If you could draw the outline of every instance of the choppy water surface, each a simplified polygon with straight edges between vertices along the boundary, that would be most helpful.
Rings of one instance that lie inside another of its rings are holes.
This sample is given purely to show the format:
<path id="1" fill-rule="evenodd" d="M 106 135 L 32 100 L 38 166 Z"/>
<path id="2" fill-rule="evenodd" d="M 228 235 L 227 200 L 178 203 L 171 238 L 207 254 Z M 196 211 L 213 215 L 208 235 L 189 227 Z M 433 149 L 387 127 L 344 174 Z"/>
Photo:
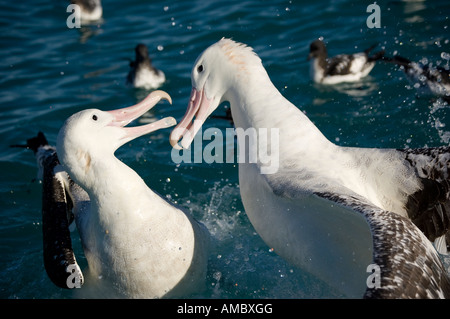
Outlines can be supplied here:
<path id="1" fill-rule="evenodd" d="M 273 82 L 284 95 L 307 114 L 329 139 L 338 144 L 347 146 L 400 148 L 448 145 L 450 138 L 449 104 L 430 96 L 419 95 L 398 69 L 390 65 L 378 64 L 367 78 L 358 83 L 324 87 L 312 84 L 308 77 L 309 67 L 307 59 L 310 42 L 319 37 L 327 41 L 329 55 L 357 52 L 376 43 L 389 54 L 397 53 L 411 59 L 448 67 L 450 11 L 449 1 L 383 1 L 378 3 L 381 9 L 381 28 L 369 29 L 366 24 L 368 2 L 342 1 L 174 1 L 114 0 L 104 1 L 104 18 L 100 23 L 71 30 L 65 25 L 68 15 L 64 1 L 27 0 L 19 2 L 1 0 L 0 5 L 0 109 L 0 167 L 1 171 L 0 188 L 0 298 L 73 298 L 73 292 L 55 287 L 46 276 L 42 260 L 41 209 L 41 184 L 35 180 L 37 168 L 31 151 L 8 147 L 25 141 L 41 130 L 53 144 L 64 120 L 72 114 L 86 108 L 112 109 L 132 105 L 144 98 L 150 91 L 126 87 L 125 80 L 136 43 L 147 44 L 155 66 L 166 72 L 167 82 L 160 88 L 172 95 L 173 105 L 163 102 L 146 115 L 148 120 L 170 115 L 179 120 L 185 112 L 191 87 L 190 72 L 196 58 L 206 47 L 225 36 L 252 46 L 261 58 Z M 248 221 L 240 199 L 236 164 L 176 163 L 171 161 L 168 129 L 135 140 L 118 150 L 117 156 L 140 174 L 152 189 L 189 210 L 210 229 L 215 241 L 206 291 L 193 297 L 213 298 L 340 298 L 325 284 L 285 262 L 263 243 Z M 215 127 L 224 131 L 230 123 L 219 119 L 209 119 L 203 128 Z M 74 231 L 73 239 L 79 264 L 86 266 L 79 239 Z M 220 106 L 215 114 L 225 113 L 225 106 Z"/>

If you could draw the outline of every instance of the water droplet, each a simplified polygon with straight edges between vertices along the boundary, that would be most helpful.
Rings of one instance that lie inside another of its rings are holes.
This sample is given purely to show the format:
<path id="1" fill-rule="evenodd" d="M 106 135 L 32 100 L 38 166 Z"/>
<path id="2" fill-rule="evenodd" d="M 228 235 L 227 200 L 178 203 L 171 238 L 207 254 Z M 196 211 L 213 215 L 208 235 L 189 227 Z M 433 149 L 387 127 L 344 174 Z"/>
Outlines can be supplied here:
<path id="1" fill-rule="evenodd" d="M 221 272 L 218 271 L 213 274 L 213 278 L 217 281 L 218 281 L 220 280 L 222 275 Z"/>

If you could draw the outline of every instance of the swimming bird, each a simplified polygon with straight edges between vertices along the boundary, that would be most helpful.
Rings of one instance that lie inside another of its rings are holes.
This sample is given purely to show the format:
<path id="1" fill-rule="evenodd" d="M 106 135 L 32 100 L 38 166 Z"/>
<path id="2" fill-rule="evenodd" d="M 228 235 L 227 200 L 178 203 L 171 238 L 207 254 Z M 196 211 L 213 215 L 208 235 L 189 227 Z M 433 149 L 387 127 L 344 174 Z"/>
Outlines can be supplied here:
<path id="1" fill-rule="evenodd" d="M 111 288 L 115 296 L 135 298 L 157 298 L 177 296 L 186 296 L 204 285 L 209 235 L 205 227 L 196 221 L 186 212 L 174 206 L 148 187 L 142 178 L 133 170 L 114 156 L 114 152 L 122 145 L 136 138 L 162 128 L 170 127 L 176 123 L 174 117 L 168 117 L 149 124 L 130 127 L 125 126 L 142 115 L 162 99 L 171 100 L 170 96 L 164 91 L 154 91 L 138 104 L 126 108 L 110 111 L 103 111 L 96 109 L 87 109 L 73 115 L 67 119 L 59 132 L 56 145 L 57 154 L 63 168 L 68 174 L 89 195 L 90 205 L 88 213 L 75 217 L 88 265 L 90 283 L 98 293 L 112 293 Z M 84 286 L 89 285 L 86 279 Z"/>
<path id="2" fill-rule="evenodd" d="M 321 279 L 345 296 L 372 298 L 429 298 L 450 297 L 450 280 L 437 252 L 431 242 L 448 234 L 450 220 L 449 147 L 402 150 L 348 147 L 342 147 L 330 142 L 301 110 L 285 98 L 275 87 L 257 54 L 247 45 L 224 38 L 209 47 L 197 58 L 191 73 L 192 89 L 188 107 L 183 118 L 170 134 L 170 142 L 175 149 L 188 148 L 207 117 L 223 102 L 229 102 L 237 132 L 244 132 L 246 136 L 238 141 L 240 151 L 244 153 L 245 160 L 239 162 L 239 186 L 245 210 L 256 231 L 272 250 L 291 263 Z M 254 141 L 244 145 L 246 139 Z M 267 159 L 267 153 L 274 155 Z"/>
<path id="3" fill-rule="evenodd" d="M 383 60 L 390 63 L 393 63 L 401 67 L 408 79 L 419 92 L 438 96 L 450 103 L 450 70 L 440 66 L 433 66 L 430 64 L 417 63 L 398 55 L 391 57 L 384 57 Z"/>
<path id="4" fill-rule="evenodd" d="M 131 85 L 137 88 L 151 89 L 155 89 L 161 86 L 165 81 L 165 75 L 163 71 L 159 70 L 153 66 L 149 55 L 147 46 L 143 44 L 138 44 L 135 48 L 135 61 L 131 61 L 130 64 L 131 69 L 128 74 L 127 79 L 127 84 Z"/>
<path id="5" fill-rule="evenodd" d="M 87 22 L 96 21 L 102 18 L 103 12 L 103 8 L 101 2 L 101 0 L 70 0 L 71 3 L 74 4 L 78 5 L 80 9 L 81 17 L 82 22 Z"/>
<path id="6" fill-rule="evenodd" d="M 317 83 L 328 84 L 335 84 L 345 82 L 355 82 L 368 75 L 375 65 L 375 62 L 380 59 L 384 55 L 384 51 L 380 51 L 371 56 L 369 56 L 370 51 L 377 45 L 374 45 L 362 52 L 351 54 L 340 54 L 329 58 L 325 44 L 321 39 L 317 39 L 310 44 L 310 51 L 308 58 L 310 61 L 310 76 L 313 81 Z"/>

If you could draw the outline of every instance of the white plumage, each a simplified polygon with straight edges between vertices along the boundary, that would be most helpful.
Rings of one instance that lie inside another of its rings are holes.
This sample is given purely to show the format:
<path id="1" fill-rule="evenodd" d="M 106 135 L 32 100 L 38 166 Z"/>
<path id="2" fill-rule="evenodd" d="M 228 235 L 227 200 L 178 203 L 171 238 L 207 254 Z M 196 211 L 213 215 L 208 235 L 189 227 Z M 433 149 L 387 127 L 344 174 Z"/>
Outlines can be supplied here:
<path id="1" fill-rule="evenodd" d="M 92 109 L 82 111 L 71 116 L 60 130 L 57 142 L 57 153 L 62 165 L 72 179 L 82 187 L 89 195 L 90 203 L 89 212 L 75 216 L 90 271 L 83 289 L 90 285 L 95 292 L 94 297 L 104 297 L 119 296 L 135 298 L 157 298 L 175 296 L 182 297 L 201 288 L 204 283 L 207 259 L 208 233 L 204 227 L 191 218 L 189 214 L 172 205 L 149 188 L 138 174 L 113 155 L 116 149 L 128 141 L 161 128 L 170 127 L 176 123 L 174 119 L 169 117 L 150 124 L 125 128 L 128 123 L 145 113 L 162 98 L 171 101 L 169 95 L 162 91 L 154 91 L 145 99 L 135 106 L 108 112 Z"/>
<path id="2" fill-rule="evenodd" d="M 78 5 L 80 9 L 81 18 L 82 22 L 87 23 L 95 21 L 97 21 L 102 18 L 103 12 L 103 8 L 101 2 L 101 0 L 71 0 L 71 3 L 74 4 Z"/>
<path id="3" fill-rule="evenodd" d="M 255 163 L 239 163 L 239 180 L 242 199 L 247 214 L 255 229 L 268 245 L 283 258 L 323 280 L 348 297 L 435 298 L 450 296 L 450 281 L 436 251 L 429 241 L 447 235 L 450 222 L 448 167 L 449 148 L 413 150 L 371 149 L 340 147 L 330 142 L 299 109 L 283 97 L 272 83 L 258 56 L 249 47 L 228 39 L 222 39 L 205 50 L 196 61 L 191 73 L 193 87 L 187 113 L 171 134 L 171 144 L 179 149 L 178 141 L 182 138 L 181 146 L 188 147 L 204 121 L 222 101 L 229 101 L 235 126 L 244 129 L 279 129 L 278 146 L 267 140 L 269 150 L 279 149 L 278 170 L 272 174 L 260 174 L 265 164 L 260 159 Z M 367 287 L 367 266 L 377 264 L 381 270 L 381 288 Z M 428 167 L 424 164 L 432 161 L 436 163 Z"/>
<path id="4" fill-rule="evenodd" d="M 164 72 L 154 67 L 151 60 L 149 56 L 148 49 L 144 44 L 138 44 L 135 48 L 135 60 L 130 63 L 130 70 L 127 77 L 127 84 L 131 85 L 137 88 L 151 89 L 155 89 L 160 87 L 166 80 Z"/>

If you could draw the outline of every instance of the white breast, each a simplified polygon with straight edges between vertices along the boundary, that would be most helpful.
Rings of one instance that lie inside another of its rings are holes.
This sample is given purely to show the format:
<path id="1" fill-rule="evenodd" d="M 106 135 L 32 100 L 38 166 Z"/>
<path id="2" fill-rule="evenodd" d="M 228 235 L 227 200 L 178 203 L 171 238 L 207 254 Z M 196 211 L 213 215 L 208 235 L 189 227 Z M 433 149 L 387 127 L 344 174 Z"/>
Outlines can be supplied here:
<path id="1" fill-rule="evenodd" d="M 165 76 L 163 72 L 159 70 L 157 74 L 153 71 L 146 68 L 141 68 L 139 69 L 138 69 L 135 75 L 134 84 L 135 87 L 139 87 L 147 89 L 157 88 L 161 86 L 164 82 L 165 80 Z"/>

